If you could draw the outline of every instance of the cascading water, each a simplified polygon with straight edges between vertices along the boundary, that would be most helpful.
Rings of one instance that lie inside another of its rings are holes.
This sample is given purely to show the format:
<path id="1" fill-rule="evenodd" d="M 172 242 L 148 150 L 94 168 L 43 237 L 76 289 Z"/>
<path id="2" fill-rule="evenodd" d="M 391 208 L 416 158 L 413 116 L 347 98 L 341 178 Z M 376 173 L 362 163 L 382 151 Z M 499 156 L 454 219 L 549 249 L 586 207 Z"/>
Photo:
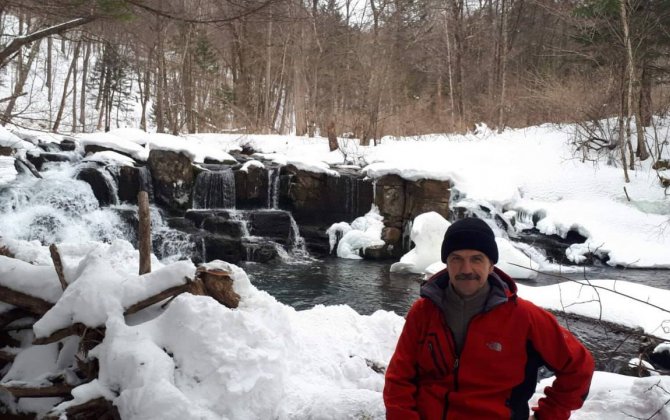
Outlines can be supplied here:
<path id="1" fill-rule="evenodd" d="M 117 214 L 108 208 L 99 208 L 98 201 L 87 183 L 73 179 L 73 168 L 64 165 L 42 173 L 43 179 L 26 176 L 20 176 L 0 190 L 0 234 L 5 237 L 28 241 L 37 240 L 44 245 L 60 242 L 71 242 L 94 241 L 110 242 L 117 238 L 125 238 L 127 233 L 123 222 Z"/>
<path id="2" fill-rule="evenodd" d="M 267 204 L 267 208 L 272 209 L 277 209 L 278 207 L 280 173 L 279 169 L 275 168 L 268 168 L 268 189 Z"/>
<path id="3" fill-rule="evenodd" d="M 29 241 L 37 240 L 44 246 L 54 243 L 79 243 L 91 241 L 110 243 L 118 239 L 123 239 L 133 243 L 137 242 L 134 226 L 137 222 L 137 206 L 124 206 L 101 207 L 89 184 L 83 181 L 74 179 L 77 169 L 69 165 L 56 165 L 41 173 L 44 178 L 35 178 L 29 175 L 19 176 L 15 180 L 0 187 L 0 237 Z M 152 207 L 151 217 L 154 252 L 159 259 L 170 261 L 191 257 L 193 245 L 186 234 L 168 227 L 157 208 Z"/>
<path id="4" fill-rule="evenodd" d="M 197 176 L 193 193 L 193 209 L 200 209 L 235 208 L 235 179 L 233 171 L 230 169 L 219 171 L 206 171 L 202 172 Z"/>
<path id="5" fill-rule="evenodd" d="M 295 259 L 300 260 L 311 260 L 311 257 L 306 247 L 304 238 L 300 235 L 299 228 L 293 216 L 289 213 L 290 220 L 291 226 L 291 254 Z"/>
<path id="6" fill-rule="evenodd" d="M 147 166 L 143 166 L 138 168 L 139 178 L 139 186 L 140 191 L 145 191 L 149 194 L 150 201 L 153 196 L 153 185 L 151 173 Z"/>

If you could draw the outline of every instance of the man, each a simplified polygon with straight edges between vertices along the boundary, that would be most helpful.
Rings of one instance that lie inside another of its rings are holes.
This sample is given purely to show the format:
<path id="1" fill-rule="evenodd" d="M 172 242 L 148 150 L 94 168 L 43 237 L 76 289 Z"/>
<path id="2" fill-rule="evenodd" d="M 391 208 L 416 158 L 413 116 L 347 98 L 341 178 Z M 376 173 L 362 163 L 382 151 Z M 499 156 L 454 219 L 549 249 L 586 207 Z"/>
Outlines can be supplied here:
<path id="1" fill-rule="evenodd" d="M 516 295 L 517 288 L 513 280 L 494 265 L 498 260 L 498 251 L 493 231 L 482 219 L 468 218 L 453 223 L 446 231 L 441 252 L 446 269 L 434 275 L 421 289 L 421 297 L 410 309 L 394 354 L 387 369 L 383 394 L 388 420 L 434 419 L 463 420 L 527 419 L 556 420 L 568 419 L 572 410 L 580 408 L 588 392 L 594 368 L 593 358 L 586 348 L 569 332 L 558 324 L 553 315 Z M 538 367 L 547 365 L 557 375 L 553 385 L 544 389 L 545 394 L 530 417 L 528 402 L 536 387 Z"/>

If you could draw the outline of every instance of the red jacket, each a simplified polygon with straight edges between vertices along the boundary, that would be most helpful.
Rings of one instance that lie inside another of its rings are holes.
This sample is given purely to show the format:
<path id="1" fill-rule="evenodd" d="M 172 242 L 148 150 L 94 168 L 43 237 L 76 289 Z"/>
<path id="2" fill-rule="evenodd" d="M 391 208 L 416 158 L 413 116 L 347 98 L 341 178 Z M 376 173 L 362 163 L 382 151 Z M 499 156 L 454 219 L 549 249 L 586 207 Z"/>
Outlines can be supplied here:
<path id="1" fill-rule="evenodd" d="M 544 388 L 545 395 L 533 409 L 540 420 L 561 420 L 569 418 L 571 411 L 581 407 L 588 392 L 594 368 L 593 358 L 586 348 L 569 332 L 558 324 L 554 316 L 531 303 L 516 296 L 516 286 L 512 279 L 496 267 L 489 279 L 491 290 L 483 311 L 473 317 L 469 325 L 461 354 L 456 354 L 453 338 L 444 318 L 441 298 L 449 280 L 446 270 L 434 275 L 421 290 L 421 298 L 410 308 L 394 354 L 387 369 L 383 394 L 388 420 L 437 419 L 458 420 L 529 419 L 528 401 L 536 388 L 538 367 L 545 365 L 555 372 L 556 379 L 550 387 Z"/>

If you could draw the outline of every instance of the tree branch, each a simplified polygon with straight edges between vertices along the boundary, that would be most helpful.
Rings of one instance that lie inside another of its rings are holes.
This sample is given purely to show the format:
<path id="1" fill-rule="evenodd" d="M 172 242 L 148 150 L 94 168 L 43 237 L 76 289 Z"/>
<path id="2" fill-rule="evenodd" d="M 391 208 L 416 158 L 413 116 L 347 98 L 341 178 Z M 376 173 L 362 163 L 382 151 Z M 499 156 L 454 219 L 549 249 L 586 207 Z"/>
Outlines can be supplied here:
<path id="1" fill-rule="evenodd" d="M 84 25 L 91 22 L 97 18 L 96 16 L 87 16 L 72 20 L 46 28 L 37 31 L 27 35 L 14 38 L 4 49 L 0 50 L 0 68 L 1 68 L 7 65 L 13 55 L 19 51 L 22 47 L 35 41 L 52 35 L 61 33 L 73 28 Z"/>

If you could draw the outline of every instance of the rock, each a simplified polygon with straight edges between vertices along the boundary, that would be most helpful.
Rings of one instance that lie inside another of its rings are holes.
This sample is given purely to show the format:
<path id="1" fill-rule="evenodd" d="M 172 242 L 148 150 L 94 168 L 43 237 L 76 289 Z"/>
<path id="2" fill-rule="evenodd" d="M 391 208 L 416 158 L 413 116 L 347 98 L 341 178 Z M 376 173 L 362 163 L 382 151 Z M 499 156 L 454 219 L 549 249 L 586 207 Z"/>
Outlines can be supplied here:
<path id="1" fill-rule="evenodd" d="M 382 260 L 392 258 L 387 251 L 387 245 L 377 245 L 375 246 L 366 247 L 362 252 L 364 258 L 372 260 Z"/>
<path id="2" fill-rule="evenodd" d="M 76 148 L 76 142 L 77 141 L 72 138 L 64 138 L 59 145 L 61 150 L 64 151 L 74 151 Z"/>
<path id="3" fill-rule="evenodd" d="M 381 239 L 387 243 L 398 244 L 402 239 L 402 232 L 400 229 L 392 227 L 385 227 L 382 231 L 382 235 Z"/>
<path id="4" fill-rule="evenodd" d="M 105 169 L 93 167 L 84 167 L 80 169 L 75 178 L 88 183 L 91 187 L 95 196 L 98 200 L 100 206 L 106 206 L 117 203 L 117 198 L 115 192 L 114 187 L 110 182 L 111 175 L 104 174 Z"/>
<path id="5" fill-rule="evenodd" d="M 14 150 L 13 148 L 4 146 L 0 146 L 0 156 L 12 156 L 14 152 Z"/>
<path id="6" fill-rule="evenodd" d="M 378 179 L 376 183 L 375 199 L 375 203 L 379 209 L 381 215 L 383 216 L 385 225 L 398 228 L 402 228 L 404 219 L 405 209 L 405 181 L 397 175 L 387 175 Z"/>
<path id="7" fill-rule="evenodd" d="M 233 238 L 221 235 L 206 234 L 202 237 L 204 248 L 204 258 L 207 261 L 211 261 L 217 259 L 231 263 L 236 263 L 242 260 L 245 253 L 241 239 L 237 238 Z"/>
<path id="8" fill-rule="evenodd" d="M 307 250 L 312 254 L 316 254 L 324 257 L 330 254 L 329 238 L 322 226 L 306 225 L 300 225 L 300 233 L 304 240 Z M 336 247 L 332 252 L 336 253 Z"/>
<path id="9" fill-rule="evenodd" d="M 292 231 L 291 214 L 283 210 L 263 210 L 261 211 L 252 211 L 249 215 L 249 222 L 248 227 L 250 235 L 265 237 L 284 245 L 290 244 L 292 237 Z"/>
<path id="10" fill-rule="evenodd" d="M 448 181 L 442 181 L 425 179 L 411 182 L 407 180 L 405 211 L 403 215 L 403 220 L 412 220 L 420 214 L 432 211 L 436 212 L 446 219 L 449 219 L 450 211 L 449 203 L 452 184 Z"/>
<path id="11" fill-rule="evenodd" d="M 650 354 L 649 358 L 652 364 L 656 367 L 670 372 L 670 343 L 665 343 L 664 346 L 659 346 L 655 351 Z"/>
<path id="12" fill-rule="evenodd" d="M 243 222 L 234 220 L 230 220 L 223 217 L 213 215 L 205 218 L 202 222 L 201 228 L 209 232 L 217 234 L 221 234 L 236 238 L 240 238 L 244 236 L 244 229 L 242 225 Z"/>
<path id="13" fill-rule="evenodd" d="M 585 242 L 586 238 L 581 235 L 576 231 L 570 230 L 564 239 L 557 235 L 545 235 L 540 233 L 537 229 L 533 229 L 525 230 L 518 233 L 518 239 L 522 242 L 543 250 L 548 260 L 555 263 L 568 265 L 575 264 L 566 257 L 566 250 L 570 245 Z"/>
<path id="14" fill-rule="evenodd" d="M 254 166 L 250 166 L 247 171 L 235 170 L 236 207 L 241 209 L 264 208 L 268 206 L 268 170 L 264 168 Z"/>
<path id="15" fill-rule="evenodd" d="M 270 241 L 263 240 L 259 240 L 256 238 L 247 238 L 242 240 L 242 245 L 246 251 L 245 260 L 255 262 L 266 263 L 278 257 L 277 244 Z"/>
<path id="16" fill-rule="evenodd" d="M 291 165 L 282 168 L 279 203 L 291 210 L 294 217 L 300 224 L 320 225 L 325 229 L 332 223 L 343 221 L 350 221 L 368 212 L 373 201 L 373 190 L 371 181 L 363 178 L 359 172 L 341 170 L 339 178 L 334 176 L 323 173 L 314 173 L 297 169 Z"/>
<path id="17" fill-rule="evenodd" d="M 43 165 L 47 162 L 72 162 L 72 156 L 68 154 L 60 153 L 54 153 L 44 152 L 37 154 L 30 152 L 26 156 L 28 160 L 35 166 L 38 171 L 40 171 L 43 169 Z"/>
<path id="18" fill-rule="evenodd" d="M 171 210 L 179 212 L 183 212 L 191 206 L 191 196 L 195 179 L 193 167 L 190 158 L 184 154 L 171 151 L 154 149 L 150 151 L 148 162 L 153 180 L 155 202 L 166 207 Z"/>
<path id="19" fill-rule="evenodd" d="M 123 151 L 112 148 L 94 144 L 84 145 L 84 155 L 90 155 L 98 152 L 111 151 L 122 155 L 134 160 L 133 156 Z"/>
<path id="20" fill-rule="evenodd" d="M 140 179 L 139 168 L 128 166 L 121 166 L 118 171 L 117 183 L 118 187 L 118 197 L 121 202 L 126 202 L 136 204 L 139 191 L 140 191 Z"/>

